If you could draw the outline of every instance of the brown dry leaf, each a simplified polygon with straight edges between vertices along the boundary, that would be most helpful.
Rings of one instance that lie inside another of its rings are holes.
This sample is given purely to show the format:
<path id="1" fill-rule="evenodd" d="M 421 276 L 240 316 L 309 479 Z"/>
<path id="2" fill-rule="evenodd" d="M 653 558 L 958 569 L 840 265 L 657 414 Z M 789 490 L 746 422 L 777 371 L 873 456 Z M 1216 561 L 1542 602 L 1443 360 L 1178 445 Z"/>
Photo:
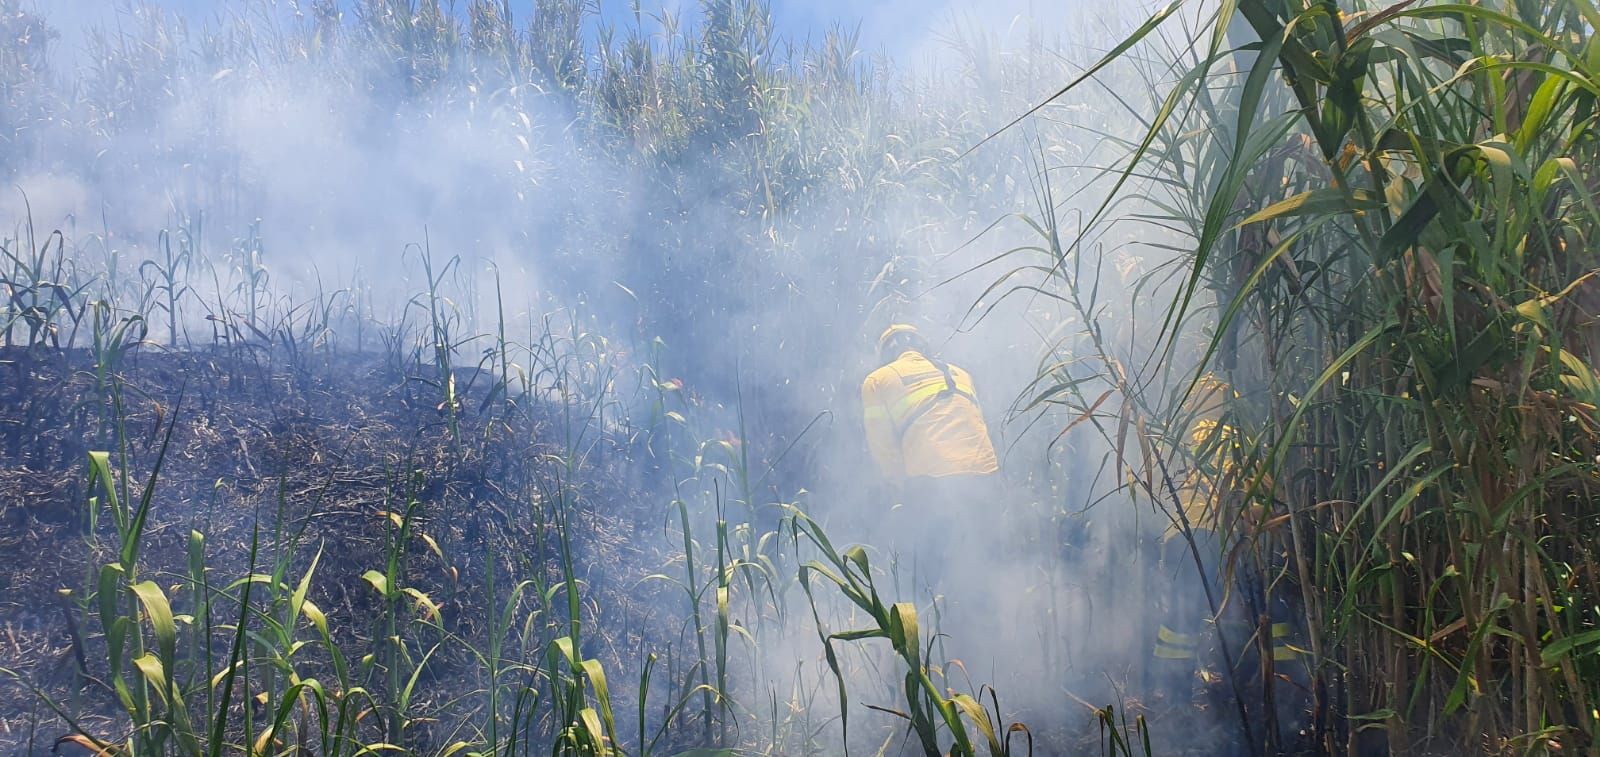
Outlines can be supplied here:
<path id="1" fill-rule="evenodd" d="M 90 737 L 80 734 L 69 734 L 56 739 L 55 745 L 57 752 L 63 744 L 73 744 L 83 749 L 88 753 L 100 757 L 112 757 L 117 753 L 109 746 L 103 747 Z"/>
<path id="2" fill-rule="evenodd" d="M 1434 644 L 1466 627 L 1466 618 L 1462 618 L 1441 628 L 1431 635 L 1428 640 L 1430 644 Z"/>
<path id="3" fill-rule="evenodd" d="M 1093 403 L 1076 418 L 1065 426 L 1057 435 L 1054 441 L 1058 441 L 1063 438 L 1075 427 L 1092 416 L 1099 408 L 1115 391 L 1108 389 Z"/>
<path id="4" fill-rule="evenodd" d="M 1407 291 L 1413 292 L 1422 303 L 1430 316 L 1436 316 L 1441 308 L 1443 297 L 1443 290 L 1441 269 L 1432 254 L 1423 247 L 1418 246 L 1407 250 L 1402 256 L 1406 287 Z"/>

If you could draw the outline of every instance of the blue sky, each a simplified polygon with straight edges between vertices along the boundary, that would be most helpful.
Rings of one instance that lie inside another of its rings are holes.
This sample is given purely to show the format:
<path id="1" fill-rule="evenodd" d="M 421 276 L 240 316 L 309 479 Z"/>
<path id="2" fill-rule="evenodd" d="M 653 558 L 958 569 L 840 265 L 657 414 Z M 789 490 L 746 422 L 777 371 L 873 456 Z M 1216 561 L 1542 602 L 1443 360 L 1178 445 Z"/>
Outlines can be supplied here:
<path id="1" fill-rule="evenodd" d="M 902 58 L 926 52 L 952 25 L 1003 29 L 1019 15 L 1060 17 L 1065 9 L 1089 4 L 1084 0 L 770 0 L 774 19 L 781 33 L 794 40 L 820 36 L 833 25 L 860 29 L 862 50 Z M 127 0 L 32 0 L 32 4 L 63 30 L 63 47 L 81 46 L 81 36 L 73 32 L 87 23 L 110 21 Z M 151 0 L 155 3 L 203 21 L 218 11 L 254 6 L 261 0 Z M 682 18 L 693 19 L 699 0 L 640 0 L 644 12 L 669 7 Z M 633 0 L 599 0 L 603 18 L 621 20 L 631 17 Z M 512 0 L 513 12 L 528 12 L 533 0 Z M 1099 0 L 1108 7 L 1139 5 L 1137 0 Z M 74 50 L 62 50 L 69 57 Z"/>
<path id="2" fill-rule="evenodd" d="M 987 16 L 991 21 L 1031 10 L 1029 6 L 1061 6 L 1073 4 L 1072 0 L 1045 2 L 1037 0 L 822 0 L 770 0 L 775 24 L 780 32 L 793 39 L 819 36 L 836 25 L 849 29 L 860 28 L 862 47 L 871 52 L 905 53 L 913 50 L 938 33 L 941 26 L 963 17 Z M 625 17 L 631 14 L 632 0 L 601 0 L 602 14 L 609 17 Z M 690 15 L 698 4 L 695 0 L 657 0 L 652 4 L 658 8 L 664 5 L 686 16 Z M 642 0 L 641 5 L 647 11 L 652 7 L 650 0 Z"/>

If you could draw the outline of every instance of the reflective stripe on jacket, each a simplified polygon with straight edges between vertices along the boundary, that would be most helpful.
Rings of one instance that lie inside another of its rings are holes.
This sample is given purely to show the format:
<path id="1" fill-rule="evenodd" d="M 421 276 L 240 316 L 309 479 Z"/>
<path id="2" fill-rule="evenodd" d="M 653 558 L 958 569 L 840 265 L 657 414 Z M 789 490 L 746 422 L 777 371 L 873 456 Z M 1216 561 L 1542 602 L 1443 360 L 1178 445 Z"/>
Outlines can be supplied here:
<path id="1" fill-rule="evenodd" d="M 882 473 L 890 479 L 992 474 L 998 470 L 997 458 L 968 373 L 958 367 L 944 363 L 936 364 L 915 350 L 907 350 L 893 362 L 872 372 L 862 384 L 864 423 L 869 448 Z"/>

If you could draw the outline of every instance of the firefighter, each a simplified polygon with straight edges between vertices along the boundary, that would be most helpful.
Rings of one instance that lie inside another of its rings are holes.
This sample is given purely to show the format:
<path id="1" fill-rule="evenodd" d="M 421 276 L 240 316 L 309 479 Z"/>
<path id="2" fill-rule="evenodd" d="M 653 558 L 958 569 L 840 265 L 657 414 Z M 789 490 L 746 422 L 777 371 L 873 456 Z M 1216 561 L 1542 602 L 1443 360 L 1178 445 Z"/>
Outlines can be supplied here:
<path id="1" fill-rule="evenodd" d="M 884 481 L 893 489 L 895 501 L 888 537 L 891 544 L 915 545 L 917 568 L 929 577 L 936 575 L 949 539 L 950 526 L 966 515 L 962 508 L 990 504 L 999 463 L 969 373 L 936 357 L 914 326 L 896 323 L 884 331 L 877 342 L 882 366 L 868 374 L 861 387 L 867 445 Z"/>
<path id="2" fill-rule="evenodd" d="M 1164 571 L 1180 576 L 1193 576 L 1195 566 L 1183 533 L 1186 522 L 1200 557 L 1205 577 L 1214 592 L 1219 592 L 1217 564 L 1220 548 L 1218 533 L 1221 507 L 1214 494 L 1234 481 L 1233 448 L 1238 442 L 1236 429 L 1220 420 L 1224 400 L 1234 394 L 1225 384 L 1208 375 L 1197 384 L 1184 405 L 1184 410 L 1193 417 L 1187 430 L 1187 442 L 1196 463 L 1182 476 L 1177 488 L 1178 510 L 1160 538 L 1161 561 Z M 1174 592 L 1166 620 L 1159 625 L 1152 647 L 1152 657 L 1171 666 L 1192 668 L 1196 660 L 1201 633 L 1210 614 L 1204 593 L 1198 590 Z"/>
<path id="3" fill-rule="evenodd" d="M 1261 507 L 1240 500 L 1252 482 L 1237 469 L 1243 445 L 1238 429 L 1221 419 L 1226 400 L 1239 397 L 1229 386 L 1209 374 L 1199 381 L 1183 407 L 1190 416 L 1186 440 L 1195 461 L 1177 485 L 1178 510 L 1159 541 L 1163 573 L 1172 576 L 1178 589 L 1172 592 L 1151 643 L 1154 671 L 1161 678 L 1157 690 L 1175 686 L 1186 692 L 1198 676 L 1215 699 L 1224 680 L 1206 664 L 1216 661 L 1207 645 L 1219 640 L 1211 632 L 1218 621 L 1231 630 L 1226 639 L 1234 648 L 1234 665 L 1244 667 L 1260 644 L 1251 640 L 1253 623 L 1248 619 L 1214 619 L 1187 540 L 1183 538 L 1185 522 L 1214 597 L 1221 601 L 1225 576 L 1220 568 L 1224 532 L 1224 499 L 1234 502 L 1240 516 L 1259 522 Z M 1271 650 L 1274 668 L 1293 677 L 1297 685 L 1304 682 L 1304 650 L 1297 646 L 1286 608 L 1270 598 L 1272 620 L 1265 630 L 1271 635 L 1264 645 Z M 1271 492 L 1271 481 L 1260 484 L 1263 492 Z"/>

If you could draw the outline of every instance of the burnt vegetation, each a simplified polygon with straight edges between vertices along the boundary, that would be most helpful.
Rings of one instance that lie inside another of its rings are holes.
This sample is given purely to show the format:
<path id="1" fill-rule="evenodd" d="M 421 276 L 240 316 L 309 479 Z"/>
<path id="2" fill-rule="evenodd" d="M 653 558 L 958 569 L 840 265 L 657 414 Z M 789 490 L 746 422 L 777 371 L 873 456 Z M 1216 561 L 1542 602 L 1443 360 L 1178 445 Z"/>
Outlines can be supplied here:
<path id="1" fill-rule="evenodd" d="M 1592 0 L 1338 2 L 1267 0 L 1154 7 L 1116 32 L 1084 25 L 1008 48 L 982 32 L 951 39 L 955 63 L 928 73 L 869 62 L 846 25 L 804 44 L 783 38 L 759 0 L 704 0 L 688 20 L 642 8 L 614 26 L 580 0 L 268 2 L 198 20 L 130 4 L 115 27 L 83 30 L 79 62 L 57 68 L 61 32 L 20 0 L 0 0 L 0 176 L 18 187 L 0 238 L 0 749 L 108 754 L 828 754 L 880 750 L 959 754 L 1552 754 L 1600 750 L 1599 375 L 1599 10 Z M 939 323 L 1002 427 L 1005 498 L 941 528 L 983 533 L 951 550 L 944 594 L 926 595 L 872 539 L 883 536 L 856 423 L 866 335 L 912 316 Z M 1183 606 L 1199 609 L 1181 674 L 1161 673 L 1149 650 Z"/>

